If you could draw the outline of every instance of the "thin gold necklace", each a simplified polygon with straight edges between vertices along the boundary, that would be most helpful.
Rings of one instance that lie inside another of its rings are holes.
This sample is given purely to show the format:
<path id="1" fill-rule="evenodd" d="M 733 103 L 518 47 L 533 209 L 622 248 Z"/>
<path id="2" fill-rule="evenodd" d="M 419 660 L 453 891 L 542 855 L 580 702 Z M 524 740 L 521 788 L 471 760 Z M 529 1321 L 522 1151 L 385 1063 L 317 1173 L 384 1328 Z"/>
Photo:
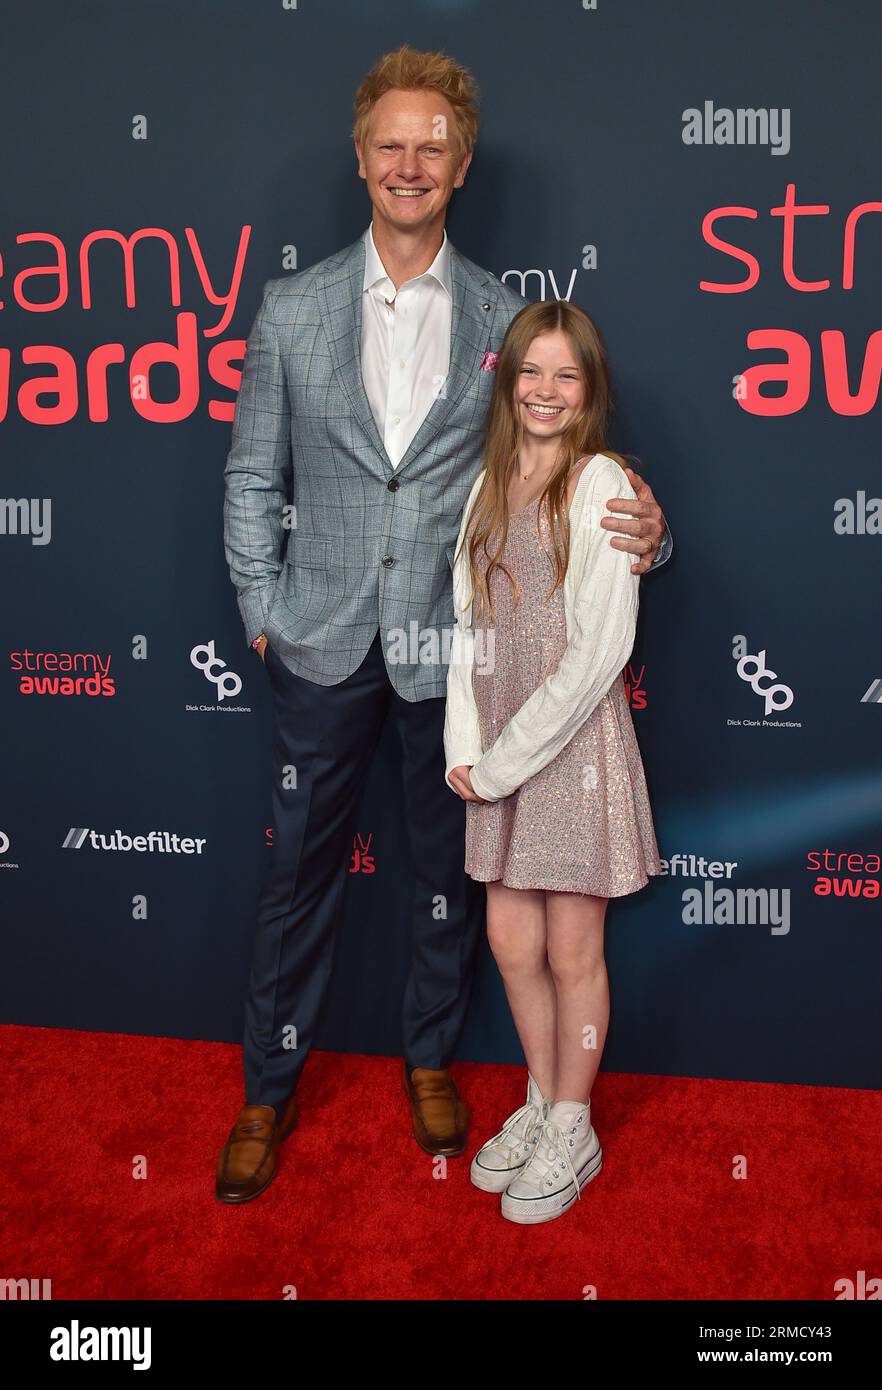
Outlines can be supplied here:
<path id="1" fill-rule="evenodd" d="M 520 475 L 523 481 L 529 481 L 535 474 L 536 470 L 534 469 L 532 473 L 528 475 L 523 473 L 520 464 L 518 467 Z"/>

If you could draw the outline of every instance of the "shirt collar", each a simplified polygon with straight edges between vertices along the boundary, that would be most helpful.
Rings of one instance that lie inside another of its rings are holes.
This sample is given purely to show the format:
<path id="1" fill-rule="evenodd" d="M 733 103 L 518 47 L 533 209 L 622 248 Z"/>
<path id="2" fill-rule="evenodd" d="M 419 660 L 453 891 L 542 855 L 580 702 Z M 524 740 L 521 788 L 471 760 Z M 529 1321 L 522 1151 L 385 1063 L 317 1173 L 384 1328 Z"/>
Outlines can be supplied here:
<path id="1" fill-rule="evenodd" d="M 394 292 L 394 288 L 377 250 L 373 237 L 372 225 L 369 225 L 364 237 L 365 245 L 365 264 L 363 282 L 363 291 L 367 291 L 381 282 L 386 282 Z M 450 262 L 450 246 L 445 228 L 441 246 L 431 265 L 421 275 L 405 283 L 410 283 L 431 277 L 443 288 L 452 302 L 452 282 Z"/>

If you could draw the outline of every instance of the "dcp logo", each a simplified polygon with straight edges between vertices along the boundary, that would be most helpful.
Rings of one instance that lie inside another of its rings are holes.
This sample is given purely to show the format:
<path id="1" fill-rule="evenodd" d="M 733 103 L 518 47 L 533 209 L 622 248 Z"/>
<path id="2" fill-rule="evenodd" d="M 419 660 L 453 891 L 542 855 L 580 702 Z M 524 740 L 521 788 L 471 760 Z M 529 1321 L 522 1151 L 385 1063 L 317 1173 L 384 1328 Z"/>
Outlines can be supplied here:
<path id="1" fill-rule="evenodd" d="M 218 703 L 226 698 L 238 695 L 242 688 L 242 681 L 238 674 L 226 668 L 226 663 L 216 656 L 213 638 L 209 643 L 195 645 L 190 654 L 191 663 L 216 685 Z"/>
<path id="2" fill-rule="evenodd" d="M 738 658 L 736 670 L 739 677 L 750 685 L 754 692 L 764 698 L 766 717 L 772 711 L 782 711 L 790 707 L 794 700 L 794 692 L 783 683 L 772 685 L 762 685 L 761 681 L 766 678 L 773 680 L 777 679 L 776 673 L 765 666 L 766 650 L 764 649 L 755 656 L 746 652 L 746 637 L 737 635 L 733 640 L 733 658 Z M 777 702 L 775 696 L 781 697 Z"/>

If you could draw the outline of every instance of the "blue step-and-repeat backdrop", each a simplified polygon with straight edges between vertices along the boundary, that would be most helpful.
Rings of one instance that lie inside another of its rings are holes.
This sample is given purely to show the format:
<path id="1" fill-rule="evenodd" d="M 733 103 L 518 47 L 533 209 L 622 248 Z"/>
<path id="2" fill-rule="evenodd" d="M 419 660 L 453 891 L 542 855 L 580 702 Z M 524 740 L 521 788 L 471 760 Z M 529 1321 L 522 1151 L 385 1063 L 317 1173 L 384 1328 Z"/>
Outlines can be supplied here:
<path id="1" fill-rule="evenodd" d="M 350 141 L 354 89 L 380 55 L 404 43 L 448 52 L 475 72 L 484 99 L 477 154 L 447 222 L 455 246 L 531 299 L 567 298 L 590 310 L 607 338 L 617 393 L 614 445 L 637 455 L 673 529 L 674 558 L 642 581 L 639 636 L 626 676 L 667 872 L 639 894 L 610 904 L 606 941 L 614 1004 L 605 1069 L 878 1088 L 882 1078 L 877 1016 L 882 959 L 882 644 L 879 633 L 882 545 L 882 170 L 881 12 L 874 0 L 742 0 L 737 6 L 698 0 L 544 0 L 217 0 L 67 5 L 54 1 L 6 14 L 0 243 L 0 695 L 5 763 L 0 821 L 3 1019 L 17 1023 L 239 1041 L 256 901 L 269 850 L 271 705 L 265 670 L 245 645 L 222 542 L 223 474 L 244 348 L 265 280 L 308 266 L 355 240 L 371 216 Z M 386 729 L 357 818 L 336 969 L 318 1046 L 397 1055 L 412 881 L 395 730 Z M 460 1057 L 519 1062 L 520 1053 L 495 965 L 485 949 Z"/>

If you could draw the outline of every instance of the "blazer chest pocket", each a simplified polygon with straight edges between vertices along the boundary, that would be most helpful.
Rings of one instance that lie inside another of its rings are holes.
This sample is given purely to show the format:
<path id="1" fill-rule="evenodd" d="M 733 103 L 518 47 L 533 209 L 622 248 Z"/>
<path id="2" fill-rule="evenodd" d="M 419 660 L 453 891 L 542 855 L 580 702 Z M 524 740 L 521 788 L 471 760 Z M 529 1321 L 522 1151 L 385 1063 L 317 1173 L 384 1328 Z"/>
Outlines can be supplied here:
<path id="1" fill-rule="evenodd" d="M 496 380 L 496 370 L 476 371 L 476 387 L 479 397 L 489 401 L 494 389 Z"/>
<path id="2" fill-rule="evenodd" d="M 327 571 L 331 558 L 331 543 L 329 539 L 299 535 L 294 531 L 287 547 L 285 558 L 287 564 L 292 566 Z"/>

